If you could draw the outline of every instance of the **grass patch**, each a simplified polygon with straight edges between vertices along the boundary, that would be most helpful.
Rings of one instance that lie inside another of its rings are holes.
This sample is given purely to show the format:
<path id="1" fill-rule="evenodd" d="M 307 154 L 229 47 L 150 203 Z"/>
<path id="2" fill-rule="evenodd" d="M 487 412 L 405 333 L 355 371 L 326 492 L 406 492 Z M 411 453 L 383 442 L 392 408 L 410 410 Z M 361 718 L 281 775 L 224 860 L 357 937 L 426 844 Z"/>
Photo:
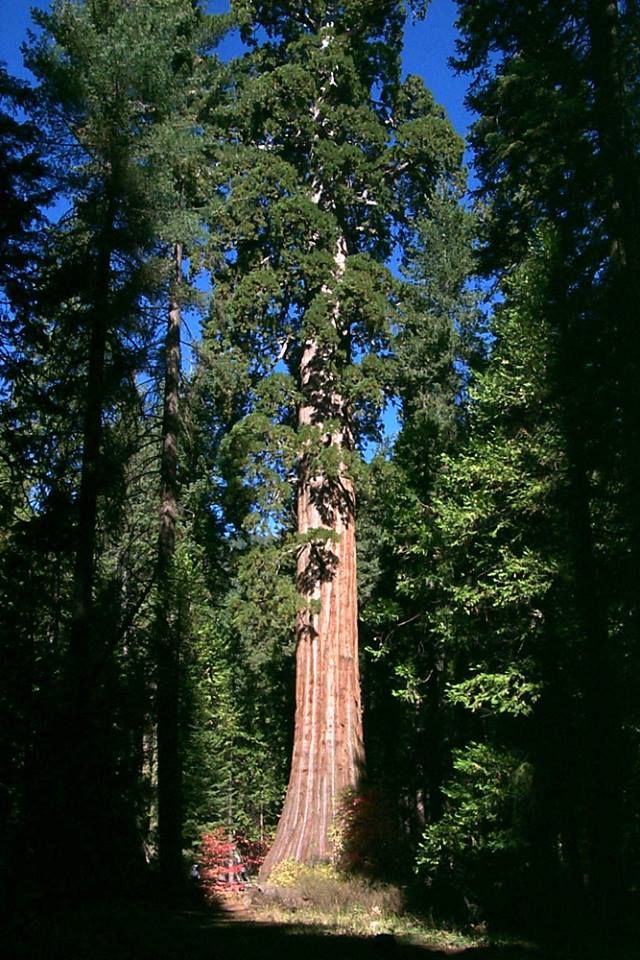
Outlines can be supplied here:
<path id="1" fill-rule="evenodd" d="M 362 877 L 344 875 L 328 864 L 309 866 L 287 860 L 274 868 L 265 887 L 252 889 L 249 894 L 252 911 L 257 919 L 273 923 L 284 923 L 321 928 L 327 933 L 356 936 L 391 936 L 407 944 L 435 947 L 439 949 L 458 949 L 482 945 L 486 942 L 482 937 L 449 930 L 437 929 L 424 920 L 406 911 L 403 892 L 396 886 L 371 882 Z"/>

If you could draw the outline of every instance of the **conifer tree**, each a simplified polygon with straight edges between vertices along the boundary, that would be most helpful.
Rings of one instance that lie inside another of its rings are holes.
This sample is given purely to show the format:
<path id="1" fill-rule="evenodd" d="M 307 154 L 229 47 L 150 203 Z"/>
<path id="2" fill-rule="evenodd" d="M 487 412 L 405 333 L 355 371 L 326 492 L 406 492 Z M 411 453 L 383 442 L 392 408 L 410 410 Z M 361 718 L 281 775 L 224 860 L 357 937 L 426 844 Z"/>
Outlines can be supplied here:
<path id="1" fill-rule="evenodd" d="M 425 823 L 438 818 L 442 808 L 441 790 L 448 763 L 449 711 L 443 696 L 450 650 L 437 630 L 439 548 L 432 535 L 435 518 L 434 501 L 441 479 L 443 456 L 456 452 L 465 433 L 467 381 L 478 358 L 480 321 L 477 291 L 472 287 L 474 218 L 460 203 L 462 182 L 444 185 L 426 203 L 414 238 L 404 251 L 405 319 L 394 340 L 392 373 L 400 430 L 391 450 L 383 449 L 368 468 L 361 505 L 361 551 L 364 561 L 361 615 L 366 648 L 365 719 L 373 781 L 384 791 L 389 816 L 396 816 L 397 845 L 404 869 L 409 870 Z"/>
<path id="2" fill-rule="evenodd" d="M 590 792 L 589 819 L 582 850 L 587 850 L 586 895 L 592 906 L 591 917 L 610 924 L 623 901 L 634 748 L 630 732 L 635 714 L 629 681 L 638 671 L 638 458 L 630 455 L 629 443 L 637 450 L 639 400 L 636 326 L 638 225 L 638 89 L 637 6 L 601 0 L 580 0 L 560 6 L 543 2 L 535 8 L 492 0 L 482 4 L 460 2 L 460 66 L 475 73 L 469 100 L 480 116 L 472 134 L 481 182 L 480 192 L 489 205 L 484 261 L 487 271 L 510 272 L 528 257 L 528 245 L 536 230 L 551 231 L 558 250 L 541 308 L 554 336 L 549 365 L 558 396 L 567 463 L 568 554 L 581 640 L 576 666 L 583 693 L 582 734 L 586 780 L 578 789 Z"/>
<path id="3" fill-rule="evenodd" d="M 152 345 L 156 337 L 154 308 L 164 298 L 166 316 L 170 284 L 167 253 L 175 242 L 194 235 L 193 217 L 181 201 L 198 132 L 192 114 L 179 109 L 196 98 L 189 81 L 198 52 L 194 24 L 203 18 L 194 4 L 106 2 L 102 3 L 59 3 L 36 18 L 43 30 L 28 50 L 28 63 L 39 82 L 39 119 L 51 135 L 60 193 L 70 207 L 52 242 L 49 284 L 41 297 L 53 339 L 66 339 L 75 363 L 74 423 L 69 434 L 76 449 L 70 467 L 79 480 L 72 494 L 77 512 L 72 610 L 63 683 L 59 692 L 59 750 L 65 739 L 71 743 L 58 771 L 62 844 L 67 829 L 83 868 L 74 870 L 73 884 L 96 883 L 109 876 L 108 848 L 118 855 L 109 833 L 127 833 L 128 856 L 136 858 L 135 807 L 125 807 L 111 712 L 124 696 L 119 645 L 124 635 L 116 601 L 103 578 L 110 543 L 122 526 L 127 450 L 117 446 L 126 437 L 140 441 L 140 433 L 123 425 L 132 412 L 149 413 L 140 394 L 140 373 L 152 371 Z M 120 792 L 117 803 L 105 806 L 100 790 Z M 165 162 L 168 143 L 176 150 L 171 163 Z M 125 740 L 134 732 L 123 727 L 119 732 Z M 122 586 L 118 600 L 130 592 Z"/>
<path id="4" fill-rule="evenodd" d="M 167 887 L 176 889 L 182 878 L 182 820 L 183 816 L 181 726 L 181 648 L 183 644 L 180 591 L 175 565 L 180 516 L 180 477 L 182 366 L 183 309 L 196 299 L 186 272 L 186 261 L 190 258 L 193 272 L 197 271 L 203 230 L 200 211 L 205 205 L 203 134 L 198 115 L 207 86 L 213 82 L 217 64 L 210 52 L 224 31 L 228 17 L 207 17 L 198 3 L 156 3 L 148 10 L 140 10 L 136 21 L 145 38 L 145 48 L 153 59 L 153 71 L 141 73 L 148 117 L 144 153 L 151 182 L 156 255 L 167 259 L 167 276 L 158 285 L 156 300 L 164 297 L 167 320 L 162 352 L 162 415 L 159 465 L 160 483 L 159 531 L 157 544 L 155 633 L 158 767 L 158 847 L 160 872 Z"/>
<path id="5" fill-rule="evenodd" d="M 460 161 L 460 143 L 417 77 L 400 83 L 399 62 L 405 11 L 403 3 L 238 3 L 234 5 L 245 40 L 253 49 L 236 67 L 237 102 L 227 124 L 235 144 L 219 157 L 228 177 L 220 203 L 212 209 L 212 234 L 225 255 L 218 260 L 216 309 L 222 318 L 215 346 L 221 363 L 236 360 L 248 375 L 247 415 L 228 439 L 230 448 L 253 452 L 252 475 L 274 479 L 264 496 L 262 536 L 288 529 L 289 480 L 296 482 L 296 532 L 288 547 L 297 550 L 297 673 L 295 734 L 289 787 L 275 842 L 264 866 L 265 876 L 277 861 L 328 859 L 332 853 L 331 827 L 341 796 L 364 775 L 358 661 L 355 537 L 355 482 L 358 443 L 375 434 L 383 398 L 380 358 L 388 349 L 391 326 L 401 318 L 397 283 L 386 265 L 396 245 L 413 234 L 413 217 L 441 179 L 452 175 Z M 266 31 L 266 43 L 257 46 L 259 31 Z"/>
<path id="6" fill-rule="evenodd" d="M 514 912 L 526 889 L 533 913 L 540 892 L 561 881 L 550 838 L 560 836 L 567 851 L 573 851 L 583 812 L 564 784 L 570 765 L 575 776 L 577 757 L 566 758 L 564 771 L 549 728 L 558 702 L 571 699 L 577 714 L 580 684 L 576 671 L 576 638 L 571 615 L 558 619 L 554 610 L 573 611 L 574 598 L 567 578 L 558 575 L 567 565 L 569 534 L 566 521 L 567 461 L 558 400 L 548 359 L 554 334 L 541 309 L 556 253 L 549 235 L 531 246 L 530 257 L 503 284 L 504 301 L 496 308 L 491 327 L 493 338 L 487 365 L 473 377 L 467 427 L 459 447 L 445 457 L 431 503 L 431 525 L 424 535 L 432 559 L 427 572 L 433 601 L 431 630 L 446 659 L 442 694 L 451 718 L 448 724 L 452 761 L 451 778 L 442 785 L 443 802 L 440 814 L 427 824 L 418 860 L 422 872 L 430 878 L 437 900 L 446 893 L 450 908 L 460 909 L 463 899 L 492 914 Z M 565 736 L 576 750 L 576 717 L 565 725 Z M 509 874 L 510 890 L 502 889 L 500 877 Z M 534 832 L 546 815 L 548 831 Z M 567 812 L 574 802 L 573 824 Z"/>
<path id="7" fill-rule="evenodd" d="M 4 64 L 0 63 L 0 141 L 2 145 L 2 158 L 0 162 L 0 193 L 2 208 L 0 227 L 0 287 L 3 291 L 2 312 L 3 317 L 10 301 L 18 296 L 21 286 L 28 290 L 27 278 L 34 268 L 33 257 L 37 247 L 36 227 L 44 223 L 42 209 L 49 198 L 46 182 L 47 170 L 44 158 L 44 145 L 35 125 L 19 117 L 19 112 L 26 113 L 33 105 L 33 96 L 29 88 L 9 75 Z M 11 283 L 12 277 L 15 282 L 20 276 L 22 284 Z"/>

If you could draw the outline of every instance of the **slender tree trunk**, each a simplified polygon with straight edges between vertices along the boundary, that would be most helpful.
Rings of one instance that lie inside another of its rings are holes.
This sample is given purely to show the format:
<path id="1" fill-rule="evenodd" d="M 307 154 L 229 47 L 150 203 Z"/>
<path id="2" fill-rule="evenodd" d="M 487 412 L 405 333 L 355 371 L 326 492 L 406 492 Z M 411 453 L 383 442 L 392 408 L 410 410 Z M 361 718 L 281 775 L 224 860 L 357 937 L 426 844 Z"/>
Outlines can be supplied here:
<path id="1" fill-rule="evenodd" d="M 91 289 L 91 306 L 82 434 L 82 448 L 68 657 L 56 712 L 43 735 L 51 767 L 44 766 L 39 773 L 45 788 L 51 792 L 49 830 L 56 840 L 51 853 L 59 860 L 63 849 L 74 849 L 74 863 L 55 863 L 51 895 L 65 898 L 88 894 L 108 883 L 113 864 L 109 857 L 109 827 L 103 791 L 109 791 L 114 781 L 115 761 L 101 669 L 104 656 L 104 629 L 95 616 L 95 578 L 99 496 L 104 485 L 102 462 L 105 374 L 108 332 L 111 322 L 111 233 L 114 214 L 113 203 L 107 200 L 103 222 L 97 240 Z"/>
<path id="2" fill-rule="evenodd" d="M 314 465 L 312 450 L 301 457 L 298 494 L 298 533 L 307 539 L 300 550 L 296 577 L 303 606 L 297 618 L 296 701 L 293 754 L 287 795 L 274 842 L 260 873 L 265 880 L 274 866 L 287 859 L 307 863 L 330 860 L 334 850 L 333 825 L 340 802 L 347 790 L 357 788 L 364 761 L 361 712 L 358 649 L 354 486 L 342 459 L 335 477 Z M 347 404 L 336 389 L 328 370 L 334 347 L 325 348 L 315 339 L 304 343 L 299 373 L 305 401 L 299 412 L 299 427 L 322 425 L 330 419 L 338 427 L 324 435 L 323 444 L 347 451 L 352 445 Z M 345 244 L 339 243 L 336 258 L 336 280 L 344 270 Z M 339 329 L 339 305 L 334 306 L 333 326 Z M 328 535 L 312 540 L 315 530 L 327 531 Z"/>
<path id="3" fill-rule="evenodd" d="M 625 785 L 634 762 L 623 720 L 635 711 L 640 623 L 640 328 L 638 323 L 640 235 L 638 224 L 640 213 L 640 192 L 626 101 L 621 29 L 623 25 L 617 0 L 590 0 L 588 9 L 595 124 L 601 159 L 601 194 L 604 201 L 604 226 L 610 242 L 610 288 L 605 319 L 612 357 L 609 375 L 615 405 L 611 430 L 615 446 L 613 454 L 622 466 L 618 495 L 618 520 L 627 543 L 615 574 L 612 593 L 622 614 L 619 626 L 611 630 L 606 650 L 600 650 L 592 665 L 595 735 L 593 821 L 591 833 L 592 889 L 595 908 L 604 927 L 615 923 L 622 906 L 625 877 L 623 824 L 629 820 L 624 811 Z M 608 670 L 602 672 L 603 657 Z M 619 486 L 614 479 L 612 490 Z"/>
<path id="4" fill-rule="evenodd" d="M 589 25 L 591 52 L 590 70 L 594 96 L 594 117 L 601 158 L 600 192 L 603 199 L 604 226 L 609 238 L 611 267 L 609 280 L 611 288 L 607 326 L 613 357 L 610 377 L 617 402 L 616 418 L 620 448 L 623 455 L 625 493 L 624 516 L 630 535 L 630 549 L 625 586 L 631 605 L 631 622 L 635 639 L 640 628 L 638 603 L 640 595 L 640 459 L 638 452 L 640 441 L 640 343 L 638 313 L 640 294 L 640 274 L 637 267 L 640 257 L 640 185 L 626 94 L 620 33 L 621 21 L 617 0 L 591 0 L 589 7 Z"/>
<path id="5" fill-rule="evenodd" d="M 180 243 L 174 247 L 174 276 L 172 280 L 165 346 L 165 383 L 162 432 L 160 523 L 157 566 L 158 604 L 156 615 L 157 649 L 158 829 L 160 873 L 167 890 L 180 885 L 182 874 L 182 784 L 179 733 L 180 681 L 180 634 L 176 604 L 174 572 L 178 511 L 177 468 L 178 462 L 178 441 L 180 429 L 179 398 L 181 363 L 181 316 L 180 293 L 182 266 L 182 251 Z"/>
<path id="6" fill-rule="evenodd" d="M 593 534 L 592 508 L 581 440 L 576 431 L 568 439 L 569 467 L 569 501 L 568 513 L 575 578 L 575 595 L 579 624 L 583 641 L 582 657 L 578 667 L 581 677 L 580 685 L 584 694 L 585 726 L 583 737 L 585 752 L 584 786 L 588 800 L 586 819 L 587 861 L 584 866 L 592 908 L 606 913 L 614 907 L 609 898 L 616 888 L 616 895 L 621 892 L 619 871 L 621 853 L 620 844 L 620 714 L 616 643 L 607 621 L 607 598 Z"/>
<path id="7" fill-rule="evenodd" d="M 611 616 L 612 603 L 617 587 L 607 570 L 597 538 L 599 497 L 592 481 L 597 468 L 606 460 L 602 435 L 611 425 L 609 420 L 600 423 L 601 376 L 589 376 L 598 342 L 596 327 L 599 318 L 594 316 L 588 325 L 582 317 L 572 316 L 572 307 L 557 296 L 560 362 L 564 391 L 563 404 L 568 473 L 567 520 L 574 579 L 574 594 L 580 645 L 574 665 L 583 699 L 582 728 L 582 786 L 587 802 L 584 817 L 583 874 L 587 879 L 586 894 L 590 902 L 590 919 L 595 923 L 606 922 L 606 916 L 614 916 L 622 889 L 621 811 L 622 807 L 622 718 L 620 696 L 620 639 Z M 568 287 L 566 281 L 560 276 L 560 289 Z"/>
<path id="8" fill-rule="evenodd" d="M 102 439 L 102 422 L 104 402 L 104 383 L 110 289 L 110 252 L 106 241 L 97 255 L 94 300 L 95 306 L 90 335 L 85 411 L 83 429 L 76 556 L 74 572 L 70 651 L 72 675 L 76 678 L 75 685 L 77 694 L 83 697 L 90 678 L 91 666 L 96 656 L 94 631 L 92 622 L 97 524 L 97 507 L 100 488 L 100 462 Z"/>

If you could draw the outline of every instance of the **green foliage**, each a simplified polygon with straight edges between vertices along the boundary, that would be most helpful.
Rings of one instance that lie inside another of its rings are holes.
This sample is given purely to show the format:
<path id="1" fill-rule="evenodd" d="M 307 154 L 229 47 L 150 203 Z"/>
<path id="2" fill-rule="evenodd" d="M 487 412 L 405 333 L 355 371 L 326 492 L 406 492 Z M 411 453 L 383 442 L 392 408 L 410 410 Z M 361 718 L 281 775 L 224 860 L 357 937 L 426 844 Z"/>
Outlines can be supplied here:
<path id="1" fill-rule="evenodd" d="M 179 550 L 176 573 L 176 588 L 182 613 L 183 661 L 183 716 L 185 771 L 185 843 L 196 844 L 204 828 L 221 827 L 230 833 L 244 832 L 251 838 L 263 838 L 273 826 L 283 792 L 286 757 L 280 718 L 272 701 L 275 675 L 282 669 L 282 653 L 265 643 L 249 644 L 248 635 L 236 621 L 234 597 L 226 601 L 212 597 L 203 574 L 206 566 L 204 549 L 184 540 Z M 268 753 L 269 765 L 263 762 Z M 273 642 L 270 634 L 265 640 Z"/>
<path id="2" fill-rule="evenodd" d="M 485 270 L 504 278 L 505 304 L 496 310 L 498 340 L 480 389 L 470 429 L 482 438 L 477 456 L 464 456 L 451 478 L 468 494 L 456 521 L 449 508 L 446 529 L 460 553 L 449 574 L 451 607 L 443 625 L 453 645 L 466 636 L 467 652 L 455 665 L 465 685 L 457 705 L 478 706 L 487 742 L 498 745 L 515 740 L 534 763 L 536 788 L 535 822 L 538 833 L 530 873 L 535 898 L 546 899 L 551 884 L 561 904 L 582 901 L 605 928 L 614 923 L 623 898 L 626 850 L 632 833 L 623 813 L 634 791 L 637 744 L 626 732 L 636 725 L 633 690 L 637 676 L 638 618 L 636 573 L 640 546 L 638 515 L 638 357 L 635 332 L 639 281 L 633 267 L 639 247 L 637 170 L 638 14 L 635 4 L 540 3 L 536 9 L 489 0 L 485 4 L 460 2 L 460 66 L 475 73 L 468 103 L 480 113 L 471 135 L 485 208 L 482 262 Z M 531 713 L 512 717 L 499 706 L 510 701 L 509 689 L 480 691 L 486 703 L 476 703 L 477 683 L 469 684 L 468 669 L 506 676 L 512 663 L 525 671 L 526 683 L 540 684 L 540 695 Z M 491 630 L 483 663 L 471 647 Z M 486 720 L 490 697 L 497 698 Z"/>
<path id="3" fill-rule="evenodd" d="M 496 312 L 494 343 L 487 371 L 478 375 L 471 395 L 470 436 L 466 450 L 445 461 L 436 506 L 436 529 L 449 550 L 450 564 L 458 556 L 465 571 L 472 567 L 475 573 L 451 578 L 452 567 L 448 568 L 446 591 L 451 598 L 451 621 L 446 634 L 464 644 L 462 626 L 468 618 L 470 647 L 478 617 L 493 616 L 495 638 L 506 637 L 511 645 L 519 641 L 521 657 L 543 626 L 545 597 L 559 571 L 559 559 L 549 540 L 553 514 L 563 482 L 563 446 L 554 410 L 546 360 L 552 337 L 539 317 L 540 299 L 544 294 L 544 267 L 533 261 L 511 278 L 505 305 Z"/>
<path id="4" fill-rule="evenodd" d="M 291 654 L 293 641 L 293 625 L 300 601 L 295 585 L 295 558 L 300 546 L 296 538 L 288 537 L 257 544 L 239 560 L 236 591 L 229 598 L 232 623 L 244 643 L 248 662 L 256 669 L 273 657 Z"/>
<path id="5" fill-rule="evenodd" d="M 409 805 L 397 807 L 413 834 L 419 875 L 427 885 L 433 909 L 465 919 L 509 914 L 523 885 L 532 881 L 543 857 L 532 845 L 532 830 L 547 788 L 545 764 L 559 762 L 547 749 L 558 661 L 564 686 L 574 638 L 556 622 L 555 609 L 570 610 L 573 600 L 568 582 L 568 533 L 563 505 L 567 481 L 566 451 L 552 375 L 555 338 L 542 310 L 556 251 L 550 232 L 532 244 L 529 259 L 503 283 L 504 301 L 495 307 L 489 357 L 472 367 L 464 421 L 454 406 L 452 359 L 455 353 L 450 310 L 461 310 L 462 330 L 472 347 L 478 326 L 472 296 L 454 270 L 446 281 L 444 250 L 430 245 L 412 269 L 444 278 L 442 287 L 423 285 L 422 296 L 432 323 L 403 332 L 407 347 L 435 356 L 435 368 L 422 364 L 411 370 L 407 351 L 403 429 L 390 462 L 381 458 L 371 465 L 374 497 L 365 500 L 365 519 L 374 526 L 377 560 L 364 611 L 369 640 L 369 723 L 378 749 L 392 756 L 400 793 L 410 782 L 420 798 L 426 827 Z M 438 395 L 449 403 L 448 417 L 440 428 L 434 416 Z M 386 743 L 385 732 L 392 717 L 393 736 Z M 429 378 L 435 369 L 444 379 Z"/>
<path id="6" fill-rule="evenodd" d="M 319 881 L 324 880 L 330 881 L 338 879 L 338 874 L 335 868 L 331 864 L 323 863 L 312 865 L 304 864 L 298 861 L 286 860 L 275 865 L 270 875 L 270 880 L 275 887 L 299 887 L 307 878 L 314 878 Z"/>
<path id="7" fill-rule="evenodd" d="M 27 204 L 28 180 L 38 172 L 36 151 L 27 152 L 37 124 L 47 142 L 48 176 L 68 209 L 60 223 L 47 229 L 36 273 L 21 276 L 26 295 L 15 299 L 15 314 L 3 330 L 5 401 L 2 408 L 2 449 L 15 479 L 21 476 L 23 510 L 34 541 L 27 554 L 42 580 L 34 623 L 7 611 L 14 644 L 21 654 L 24 690 L 15 685 L 9 695 L 29 703 L 29 724 L 21 724 L 14 749 L 24 757 L 23 784 L 11 806 L 17 838 L 29 836 L 29 850 L 13 851 L 27 871 L 45 821 L 43 806 L 48 803 L 48 827 L 58 837 L 50 849 L 51 864 L 58 859 L 57 845 L 77 845 L 75 867 L 55 872 L 55 885 L 109 882 L 138 861 L 152 779 L 153 737 L 149 729 L 153 681 L 150 636 L 150 603 L 157 525 L 154 474 L 158 467 L 156 427 L 156 309 L 166 295 L 169 277 L 165 254 L 176 237 L 196 245 L 198 231 L 192 210 L 201 193 L 196 189 L 201 131 L 195 130 L 196 103 L 201 91 L 200 54 L 211 47 L 216 31 L 195 3 L 128 4 L 113 0 L 104 4 L 60 3 L 37 15 L 41 32 L 28 43 L 27 60 L 38 82 L 37 95 L 19 94 L 34 126 L 13 127 L 11 157 L 25 197 L 19 224 L 24 255 L 38 197 L 35 181 Z M 16 570 L 12 590 L 24 611 L 29 607 L 22 589 L 34 590 L 33 579 Z M 30 822 L 35 833 L 20 832 L 20 823 Z M 79 782 L 74 790 L 64 788 L 68 779 Z M 83 630 L 73 632 L 79 617 L 84 618 Z M 166 159 L 170 142 L 175 156 Z"/>
<path id="8" fill-rule="evenodd" d="M 5 295 L 23 302 L 28 284 L 23 282 L 33 271 L 33 259 L 38 247 L 36 227 L 43 225 L 44 219 L 42 209 L 51 196 L 47 187 L 47 170 L 44 158 L 44 145 L 36 125 L 19 117 L 34 106 L 32 94 L 28 87 L 9 76 L 4 64 L 0 63 L 0 143 L 2 147 L 0 165 L 0 181 L 2 193 L 2 210 L 0 217 L 0 287 Z M 0 316 L 4 319 L 6 305 L 4 301 Z"/>
<path id="9" fill-rule="evenodd" d="M 248 664 L 277 663 L 291 650 L 296 612 L 295 557 L 304 540 L 291 533 L 296 522 L 295 498 L 302 453 L 308 474 L 336 478 L 345 468 L 356 481 L 361 505 L 369 482 L 362 456 L 366 444 L 380 439 L 382 413 L 389 397 L 401 391 L 409 404 L 416 380 L 411 371 L 417 349 L 426 355 L 420 375 L 446 393 L 453 383 L 451 333 L 457 295 L 467 262 L 447 272 L 447 307 L 425 317 L 425 299 L 437 302 L 442 277 L 433 275 L 427 295 L 410 263 L 430 254 L 429 228 L 436 237 L 461 226 L 453 211 L 460 201 L 462 144 L 418 77 L 400 80 L 399 53 L 406 9 L 402 3 L 294 4 L 234 3 L 249 52 L 231 67 L 234 100 L 212 108 L 207 122 L 220 133 L 215 154 L 218 194 L 211 200 L 209 260 L 215 275 L 215 293 L 205 334 L 200 375 L 210 383 L 209 423 L 219 423 L 223 433 L 213 455 L 220 480 L 220 508 L 236 546 L 234 583 L 227 606 Z M 317 348 L 318 363 L 310 383 L 300 382 L 301 355 L 311 341 Z M 362 544 L 370 534 L 365 522 L 359 537 L 361 585 L 369 575 L 372 593 L 377 561 L 373 550 L 369 570 Z M 407 265 L 405 277 L 395 276 L 388 263 L 399 243 Z M 305 402 L 315 408 L 313 424 L 298 424 L 299 409 Z M 332 537 L 326 529 L 308 534 L 317 543 Z M 446 256 L 458 256 L 440 245 L 441 275 Z M 404 719 L 408 737 L 416 718 Z M 424 335 L 434 347 L 421 351 Z M 428 386 L 421 393 L 426 408 Z"/>
<path id="10" fill-rule="evenodd" d="M 295 409 L 300 350 L 306 338 L 316 339 L 326 353 L 325 372 L 348 403 L 358 440 L 375 438 L 389 383 L 384 360 L 389 355 L 392 327 L 402 322 L 397 306 L 401 290 L 386 265 L 399 230 L 406 242 L 413 233 L 410 215 L 421 209 L 437 184 L 456 177 L 462 147 L 440 110 L 415 77 L 400 86 L 396 50 L 382 46 L 398 39 L 404 13 L 401 4 L 389 4 L 374 16 L 367 5 L 349 4 L 338 13 L 321 4 L 306 14 L 285 4 L 274 7 L 249 3 L 236 8 L 247 37 L 262 24 L 273 41 L 257 48 L 237 65 L 237 99 L 228 117 L 222 110 L 211 119 L 223 129 L 232 126 L 235 145 L 219 152 L 220 197 L 211 207 L 212 254 L 217 261 L 216 318 L 211 331 L 218 341 L 215 362 L 220 368 L 237 356 L 255 378 L 279 378 L 285 362 L 291 378 L 287 403 L 268 412 L 264 405 L 265 387 L 246 404 L 289 426 Z M 336 243 L 346 243 L 347 257 L 336 274 Z M 325 416 L 317 431 L 318 440 L 330 426 Z M 296 456 L 294 433 L 288 456 Z M 382 84 L 382 100 L 373 87 Z"/>
<path id="11" fill-rule="evenodd" d="M 503 673 L 478 672 L 469 678 L 450 685 L 446 695 L 450 702 L 461 706 L 474 713 L 481 712 L 491 715 L 508 714 L 514 716 L 531 716 L 535 702 L 540 698 L 540 684 L 530 679 L 530 675 L 524 671 L 531 666 L 525 663 L 518 666 L 510 664 Z"/>
<path id="12" fill-rule="evenodd" d="M 522 833 L 530 802 L 532 770 L 530 765 L 515 753 L 498 749 L 489 744 L 471 743 L 466 748 L 454 752 L 452 777 L 444 790 L 447 803 L 446 812 L 439 821 L 426 827 L 416 860 L 417 869 L 423 876 L 442 881 L 444 875 L 457 888 L 468 895 L 487 897 L 487 885 L 499 883 L 508 876 L 512 884 L 515 880 L 516 862 L 526 856 L 526 842 Z"/>

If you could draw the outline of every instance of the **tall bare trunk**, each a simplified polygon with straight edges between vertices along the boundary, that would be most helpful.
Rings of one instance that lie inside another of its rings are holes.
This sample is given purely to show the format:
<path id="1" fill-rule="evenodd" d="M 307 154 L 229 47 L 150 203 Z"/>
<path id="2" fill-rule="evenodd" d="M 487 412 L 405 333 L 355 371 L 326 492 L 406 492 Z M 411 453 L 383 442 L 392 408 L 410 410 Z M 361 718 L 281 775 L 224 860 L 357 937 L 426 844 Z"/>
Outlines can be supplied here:
<path id="1" fill-rule="evenodd" d="M 112 320 L 110 263 L 114 206 L 112 196 L 107 201 L 102 228 L 97 238 L 93 275 L 90 279 L 91 309 L 84 405 L 76 546 L 67 669 L 61 689 L 58 710 L 45 737 L 49 742 L 48 759 L 54 784 L 51 794 L 51 816 L 59 850 L 74 849 L 76 853 L 73 869 L 57 863 L 52 884 L 63 897 L 98 888 L 105 880 L 109 870 L 108 826 L 104 811 L 102 790 L 109 790 L 113 780 L 116 761 L 112 750 L 113 734 L 106 706 L 103 669 L 105 658 L 105 628 L 96 620 L 95 601 L 96 558 L 99 499 L 105 485 L 103 465 L 103 418 L 105 402 L 105 374 L 109 328 Z M 45 785 L 48 772 L 44 769 Z"/>
<path id="2" fill-rule="evenodd" d="M 300 549 L 297 568 L 297 580 L 302 606 L 297 618 L 296 707 L 292 762 L 287 795 L 274 842 L 260 873 L 264 880 L 277 863 L 290 859 L 307 863 L 332 859 L 333 843 L 332 828 L 340 801 L 346 791 L 357 786 L 364 759 L 361 713 L 358 649 L 354 484 L 341 457 L 337 475 L 329 475 L 314 464 L 313 453 L 306 452 L 301 457 L 298 492 L 298 533 L 308 539 Z M 346 452 L 352 444 L 348 407 L 328 372 L 335 346 L 325 348 L 315 339 L 304 343 L 299 373 L 305 400 L 299 411 L 299 426 L 321 426 L 330 419 L 335 427 L 323 436 L 324 444 Z M 344 242 L 339 243 L 336 255 L 336 281 L 344 270 Z M 339 304 L 334 305 L 333 324 L 339 329 Z M 328 537 L 323 533 L 313 540 L 313 531 L 329 531 Z"/>
<path id="3" fill-rule="evenodd" d="M 97 257 L 94 298 L 95 305 L 90 334 L 85 411 L 84 415 L 78 515 L 77 545 L 74 574 L 70 646 L 71 672 L 75 679 L 74 695 L 84 702 L 93 667 L 98 659 L 98 652 L 95 648 L 95 633 L 92 621 L 98 505 L 100 489 L 100 467 L 104 397 L 104 384 L 110 286 L 110 253 L 108 240 L 103 237 Z"/>
<path id="4" fill-rule="evenodd" d="M 174 571 L 178 509 L 177 473 L 178 457 L 177 449 L 180 425 L 179 410 L 181 308 L 179 296 L 182 265 L 182 247 L 177 243 L 174 249 L 174 277 L 172 282 L 165 347 L 165 382 L 162 435 L 160 529 L 158 543 L 157 579 L 158 583 L 158 603 L 156 619 L 157 651 L 158 821 L 160 871 L 166 886 L 170 888 L 179 884 L 182 870 L 182 801 L 181 762 L 179 741 L 180 637 L 176 606 Z"/>

